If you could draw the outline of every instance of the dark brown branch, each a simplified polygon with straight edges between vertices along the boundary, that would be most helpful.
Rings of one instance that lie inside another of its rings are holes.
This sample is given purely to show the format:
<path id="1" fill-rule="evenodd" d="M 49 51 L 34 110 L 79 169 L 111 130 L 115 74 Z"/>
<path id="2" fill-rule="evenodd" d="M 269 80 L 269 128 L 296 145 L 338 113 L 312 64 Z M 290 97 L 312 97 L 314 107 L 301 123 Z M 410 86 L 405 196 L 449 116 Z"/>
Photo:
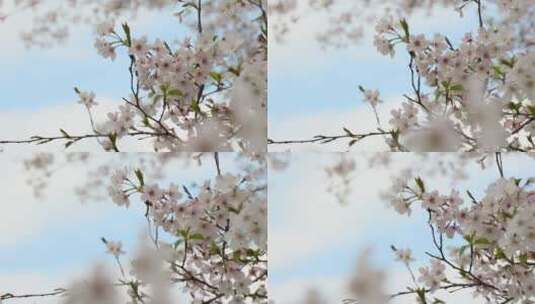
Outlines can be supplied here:
<path id="1" fill-rule="evenodd" d="M 214 154 L 215 165 L 216 164 L 217 175 L 220 176 L 222 175 L 220 166 L 219 155 L 219 154 L 220 153 L 216 152 Z"/>
<path id="2" fill-rule="evenodd" d="M 482 13 L 482 7 L 481 0 L 474 0 L 477 5 L 478 12 L 479 26 L 481 28 L 485 27 L 484 26 L 483 18 Z"/>
<path id="3" fill-rule="evenodd" d="M 372 132 L 365 134 L 349 134 L 332 136 L 318 135 L 314 136 L 312 139 L 296 140 L 285 140 L 279 141 L 271 139 L 268 139 L 268 144 L 275 145 L 299 144 L 314 143 L 327 144 L 338 140 L 345 139 L 351 139 L 359 141 L 366 138 L 374 136 L 378 136 L 391 135 L 394 133 L 392 132 L 381 131 L 377 132 Z"/>
<path id="4" fill-rule="evenodd" d="M 500 152 L 496 152 L 495 155 L 496 163 L 501 177 L 504 178 L 504 171 L 503 166 L 502 153 Z"/>
<path id="5" fill-rule="evenodd" d="M 4 294 L 0 296 L 0 300 L 18 299 L 27 298 L 34 298 L 43 297 L 56 296 L 64 294 L 67 290 L 62 288 L 58 288 L 51 292 L 45 293 L 36 294 L 16 295 L 9 293 Z"/>
<path id="6" fill-rule="evenodd" d="M 522 130 L 527 126 L 533 122 L 535 121 L 535 118 L 533 117 L 530 118 L 524 122 L 512 132 L 512 134 L 516 134 L 520 132 Z"/>
<path id="7" fill-rule="evenodd" d="M 198 0 L 197 9 L 197 28 L 199 33 L 201 33 L 203 32 L 202 19 L 202 0 Z"/>
<path id="8" fill-rule="evenodd" d="M 48 137 L 44 136 L 33 136 L 28 139 L 20 140 L 0 140 L 0 144 L 38 144 L 36 145 L 46 144 L 55 141 L 59 141 L 63 140 L 69 142 L 77 142 L 85 139 L 98 138 L 110 138 L 111 135 L 107 134 L 86 134 L 84 135 L 72 135 L 52 136 Z M 133 136 L 171 136 L 166 133 L 161 133 L 141 131 L 131 132 L 126 135 Z"/>

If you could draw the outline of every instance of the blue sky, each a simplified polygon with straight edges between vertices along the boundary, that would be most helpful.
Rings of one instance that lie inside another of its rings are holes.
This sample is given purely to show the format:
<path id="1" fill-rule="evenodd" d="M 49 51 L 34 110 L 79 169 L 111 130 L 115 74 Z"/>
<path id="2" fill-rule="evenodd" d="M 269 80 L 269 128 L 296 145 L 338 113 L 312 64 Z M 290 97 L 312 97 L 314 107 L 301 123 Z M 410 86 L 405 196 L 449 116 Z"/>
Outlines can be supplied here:
<path id="1" fill-rule="evenodd" d="M 297 162 L 287 173 L 274 173 L 270 187 L 270 253 L 274 259 L 269 281 L 276 290 L 323 282 L 320 278 L 341 278 L 351 269 L 358 250 L 374 242 L 381 248 L 397 240 L 398 245 L 411 244 L 414 248 L 425 249 L 428 242 L 412 231 L 420 231 L 424 218 L 409 222 L 392 215 L 392 211 L 384 209 L 375 194 L 376 184 L 357 185 L 355 197 L 366 200 L 367 206 L 338 206 L 323 190 L 321 164 L 329 161 L 329 156 L 294 155 Z M 356 86 L 380 89 L 388 102 L 396 101 L 408 87 L 407 59 L 403 54 L 393 59 L 376 54 L 369 37 L 358 46 L 344 50 L 321 51 L 313 36 L 314 30 L 322 27 L 321 19 L 305 17 L 295 28 L 285 44 L 270 43 L 269 76 L 269 120 L 271 137 L 277 138 L 310 137 L 318 133 L 338 133 L 342 127 L 374 128 L 372 112 L 362 102 Z M 26 27 L 24 15 L 0 24 L 0 33 L 9 47 L 0 49 L 0 81 L 4 88 L 0 93 L 0 123 L 8 121 L 7 128 L 0 128 L 0 138 L 31 134 L 46 129 L 55 132 L 59 128 L 83 130 L 88 124 L 84 111 L 76 102 L 73 86 L 95 91 L 98 99 L 113 103 L 128 94 L 128 60 L 121 55 L 113 62 L 100 58 L 93 47 L 93 34 L 89 28 L 79 28 L 76 36 L 59 48 L 25 50 L 16 33 Z M 25 214 L 31 216 L 32 208 L 43 208 L 33 222 L 21 226 L 22 234 L 8 245 L 0 245 L 0 284 L 8 277 L 27 273 L 51 284 L 54 278 L 62 278 L 69 270 L 99 258 L 106 258 L 99 237 L 104 236 L 130 244 L 137 238 L 138 228 L 145 220 L 133 210 L 127 212 L 110 204 L 79 206 L 72 195 L 66 194 L 49 198 L 48 202 L 33 201 L 25 191 L 23 173 L 12 161 L 13 154 L 0 157 L 0 166 L 12 175 L 0 175 L 0 180 L 13 185 L 7 200 L 12 201 L 15 214 L 5 212 L 0 215 L 0 224 L 15 223 L 12 214 L 24 224 Z M 431 17 L 420 15 L 413 21 L 428 34 L 440 29 L 455 40 L 467 29 L 473 29 L 473 18 L 458 19 L 456 13 L 442 11 Z M 136 35 L 157 33 L 159 37 L 175 37 L 186 32 L 167 14 L 148 14 L 138 26 L 132 25 Z M 309 226 L 317 214 L 331 215 L 327 223 L 336 228 L 348 227 L 340 231 L 316 231 L 311 228 L 321 228 L 321 222 L 316 226 Z M 42 214 L 55 200 L 59 201 L 59 218 Z M 363 169 L 363 176 L 374 182 L 386 176 Z M 382 262 L 391 261 L 391 255 L 377 248 L 377 261 Z M 65 190 L 75 181 L 65 177 L 55 186 Z M 71 202 L 78 208 L 88 208 L 83 218 L 76 217 Z M 378 226 L 369 220 L 378 218 L 387 226 Z M 351 212 L 356 213 L 360 223 L 352 222 Z M 312 207 L 302 211 L 304 199 Z M 301 189 L 305 189 L 311 193 L 302 196 Z M 298 235 L 308 228 L 308 235 Z M 319 241 L 327 241 L 327 247 Z M 303 227 L 292 227 L 297 223 Z M 287 247 L 293 243 L 296 248 Z"/>
<path id="2" fill-rule="evenodd" d="M 47 291 L 57 287 L 64 287 L 69 280 L 89 270 L 93 263 L 103 261 L 114 265 L 113 259 L 105 253 L 106 249 L 99 238 L 104 237 L 110 240 L 119 240 L 123 242 L 126 251 L 131 254 L 137 245 L 140 236 L 147 228 L 143 205 L 138 200 L 134 200 L 131 208 L 127 209 L 114 205 L 109 198 L 81 203 L 74 191 L 74 187 L 84 185 L 89 173 L 101 164 L 126 165 L 133 166 L 141 158 L 148 160 L 155 160 L 155 155 L 146 154 L 128 155 L 94 154 L 88 164 L 64 164 L 64 154 L 53 154 L 57 162 L 44 197 L 40 200 L 33 197 L 31 189 L 25 182 L 32 175 L 25 170 L 22 161 L 29 158 L 31 154 L 16 155 L 4 152 L 0 157 L 0 165 L 3 169 L 0 178 L 3 190 L 3 206 L 0 215 L 0 229 L 5 232 L 0 240 L 0 292 L 25 293 Z M 195 160 L 187 167 L 183 161 L 175 160 L 168 163 L 164 168 L 165 177 L 161 180 L 163 186 L 173 182 L 186 185 L 193 190 L 190 183 L 201 183 L 215 175 L 215 169 L 211 156 L 203 157 L 203 166 L 197 166 Z M 221 166 L 224 172 L 236 172 L 237 168 L 233 154 L 220 154 Z M 57 303 L 54 299 L 47 300 L 38 303 Z M 146 182 L 151 181 L 150 176 L 145 176 Z M 127 259 L 123 259 L 124 266 L 128 264 Z M 103 182 L 107 185 L 109 181 L 107 177 Z M 13 303 L 27 303 L 13 301 Z"/>
<path id="3" fill-rule="evenodd" d="M 89 221 L 80 226 L 78 222 L 73 222 L 68 219 L 62 219 L 57 223 L 53 223 L 41 230 L 39 237 L 23 241 L 14 246 L 3 247 L 0 256 L 2 263 L 2 274 L 7 274 L 19 271 L 33 271 L 37 270 L 52 275 L 59 275 L 66 269 L 78 267 L 85 265 L 96 259 L 108 259 L 105 253 L 105 247 L 100 240 L 100 237 L 105 237 L 111 240 L 124 240 L 129 246 L 135 242 L 136 234 L 144 223 L 142 209 L 137 213 L 121 210 L 111 205 L 102 211 L 102 216 L 96 221 Z M 84 207 L 80 205 L 80 211 L 84 212 Z M 41 204 L 41 209 L 45 206 L 46 202 Z"/>
<path id="4" fill-rule="evenodd" d="M 100 57 L 93 46 L 95 36 L 93 30 L 88 26 L 74 26 L 71 30 L 71 36 L 64 44 L 47 49 L 36 48 L 26 49 L 18 38 L 18 33 L 22 30 L 27 30 L 29 25 L 26 21 L 29 17 L 25 14 L 15 16 L 0 25 L 0 32 L 6 35 L 10 43 L 10 50 L 6 48 L 0 51 L 0 62 L 2 66 L 0 73 L 0 81 L 5 89 L 0 94 L 0 111 L 18 109 L 36 110 L 45 107 L 70 103 L 76 101 L 77 97 L 73 90 L 73 86 L 78 86 L 82 89 L 94 90 L 100 98 L 117 100 L 128 94 L 129 75 L 128 70 L 129 60 L 124 51 L 113 61 Z M 168 12 L 142 12 L 139 18 L 130 23 L 135 36 L 147 35 L 152 38 L 158 37 L 172 40 L 178 37 L 182 38 L 188 31 Z"/>
<path id="5" fill-rule="evenodd" d="M 321 29 L 325 21 L 320 15 L 308 14 L 295 25 L 283 45 L 271 40 L 269 47 L 269 121 L 270 138 L 307 138 L 320 133 L 339 133 L 343 126 L 358 130 L 374 130 L 375 124 L 371 109 L 363 103 L 357 89 L 358 85 L 381 90 L 384 98 L 390 103 L 379 108 L 381 116 L 387 114 L 390 108 L 408 88 L 407 57 L 402 51 L 393 59 L 378 54 L 372 44 L 371 35 L 367 35 L 360 44 L 348 49 L 322 51 L 315 39 L 315 31 Z M 72 34 L 65 44 L 48 49 L 25 49 L 18 36 L 19 32 L 28 28 L 28 16 L 20 14 L 0 25 L 0 32 L 7 47 L 0 50 L 0 81 L 5 89 L 0 92 L 0 120 L 9 125 L 10 129 L 0 129 L 0 138 L 19 138 L 39 134 L 57 134 L 59 127 L 75 133 L 89 132 L 89 124 L 85 109 L 76 103 L 77 99 L 72 87 L 77 86 L 83 90 L 93 90 L 102 106 L 97 110 L 97 117 L 103 117 L 109 109 L 113 109 L 121 98 L 128 95 L 128 59 L 121 55 L 113 62 L 99 57 L 93 47 L 94 35 L 92 29 L 82 26 L 73 27 Z M 454 42 L 466 29 L 473 29 L 473 19 L 469 12 L 463 20 L 448 9 L 436 13 L 431 17 L 421 13 L 412 18 L 411 24 L 429 34 L 439 30 L 448 34 Z M 141 17 L 131 25 L 136 36 L 147 34 L 151 37 L 182 38 L 188 32 L 168 13 L 157 13 L 143 12 Z M 377 151 L 377 142 L 372 141 L 364 149 Z M 331 145 L 333 150 L 339 151 L 346 146 Z M 307 150 L 318 147 L 302 146 Z M 83 146 L 86 151 L 95 148 Z M 274 150 L 288 147 L 270 147 Z M 53 150 L 60 146 L 50 145 Z"/>
<path id="6" fill-rule="evenodd" d="M 389 169 L 368 167 L 367 160 L 369 155 L 356 153 L 351 154 L 358 166 L 352 184 L 353 191 L 347 206 L 340 205 L 326 190 L 327 177 L 321 169 L 338 159 L 339 155 L 331 153 L 295 153 L 292 157 L 292 163 L 288 171 L 270 174 L 269 192 L 270 212 L 269 216 L 270 228 L 270 294 L 277 304 L 294 303 L 309 287 L 318 287 L 326 296 L 329 303 L 338 302 L 348 295 L 344 289 L 347 278 L 354 270 L 357 255 L 363 250 L 370 247 L 373 251 L 373 261 L 391 271 L 392 288 L 398 288 L 402 282 L 408 282 L 408 273 L 394 259 L 389 246 L 393 244 L 399 248 L 412 248 L 417 266 L 427 261 L 424 252 L 433 250 L 426 222 L 426 213 L 416 212 L 409 218 L 396 214 L 394 210 L 386 207 L 384 202 L 378 195 L 379 191 L 389 187 L 390 176 L 399 174 L 400 170 L 410 164 L 423 176 L 431 164 L 424 162 L 413 164 L 418 158 L 412 153 L 399 153 L 393 156 L 393 161 Z M 472 161 L 466 167 L 471 174 L 468 180 L 457 183 L 456 188 L 463 194 L 469 189 L 477 197 L 481 197 L 487 185 L 495 180 L 499 174 L 492 162 L 487 170 L 482 171 L 476 162 Z M 530 177 L 533 159 L 519 154 L 505 156 L 504 160 L 506 176 Z M 448 191 L 449 181 L 439 176 L 427 180 L 429 189 Z"/>
<path id="7" fill-rule="evenodd" d="M 93 114 L 97 122 L 105 119 L 108 112 L 116 110 L 122 98 L 129 96 L 129 75 L 128 71 L 129 61 L 125 49 L 121 49 L 115 61 L 104 59 L 98 55 L 93 45 L 95 37 L 94 30 L 89 26 L 73 26 L 70 30 L 71 34 L 64 44 L 45 49 L 39 48 L 26 49 L 19 36 L 20 32 L 30 29 L 31 16 L 27 13 L 15 15 L 0 24 L 0 34 L 4 48 L 0 49 L 0 81 L 3 85 L 0 95 L 0 138 L 6 140 L 25 139 L 35 135 L 50 136 L 58 135 L 60 127 L 72 134 L 85 134 L 91 132 L 90 122 L 85 108 L 77 102 L 78 98 L 73 89 L 75 86 L 84 91 L 94 91 L 99 106 L 93 109 Z M 175 39 L 181 40 L 187 36 L 189 29 L 179 23 L 170 11 L 163 12 L 142 10 L 134 20 L 128 20 L 135 38 L 147 34 L 150 42 L 157 38 L 167 39 L 172 46 Z M 42 146 L 13 146 L 5 147 L 5 151 L 23 151 L 28 149 L 56 151 L 64 149 L 63 143 L 57 142 Z M 135 140 L 125 140 L 121 149 L 131 151 L 152 151 L 148 142 L 139 142 Z M 73 146 L 70 151 L 101 151 L 95 139 Z M 119 17 L 119 23 L 127 19 Z"/>

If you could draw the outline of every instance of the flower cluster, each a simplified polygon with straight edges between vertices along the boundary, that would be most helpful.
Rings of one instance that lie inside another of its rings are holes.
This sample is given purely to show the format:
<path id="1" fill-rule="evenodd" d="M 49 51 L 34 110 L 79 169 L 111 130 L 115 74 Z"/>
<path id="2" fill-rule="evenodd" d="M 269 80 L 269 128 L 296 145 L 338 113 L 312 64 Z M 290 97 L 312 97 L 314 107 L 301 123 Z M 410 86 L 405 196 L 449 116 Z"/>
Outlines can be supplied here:
<path id="1" fill-rule="evenodd" d="M 410 75 L 409 84 L 411 89 L 391 112 L 388 128 L 382 126 L 377 113 L 380 91 L 370 90 L 359 87 L 364 95 L 364 101 L 372 105 L 377 121 L 378 132 L 365 133 L 351 132 L 350 136 L 317 136 L 312 140 L 271 142 L 275 144 L 325 142 L 316 138 L 334 140 L 348 139 L 352 147 L 353 140 L 371 136 L 382 136 L 392 151 L 483 151 L 531 151 L 535 149 L 533 141 L 535 120 L 534 82 L 533 73 L 535 31 L 531 21 L 535 16 L 535 1 L 488 1 L 473 0 L 467 1 L 422 1 L 388 1 L 375 7 L 388 7 L 385 14 L 376 21 L 374 43 L 379 53 L 393 58 L 401 49 L 408 54 Z M 430 10 L 439 3 L 454 9 L 463 17 L 468 11 L 477 28 L 466 33 L 458 42 L 441 33 L 436 33 L 430 37 L 417 33 L 410 25 L 408 19 L 413 12 L 426 8 Z M 340 39 L 352 25 L 361 26 L 364 22 L 354 22 L 366 10 L 350 8 L 334 1 L 310 1 L 314 5 L 331 8 L 336 7 L 342 10 L 342 24 L 328 31 L 326 45 L 344 44 L 345 39 Z M 373 11 L 374 1 L 366 1 L 370 6 L 369 10 Z"/>
<path id="2" fill-rule="evenodd" d="M 454 47 L 449 39 L 443 35 L 437 33 L 430 41 L 423 35 L 412 35 L 406 20 L 396 23 L 390 14 L 379 21 L 375 43 L 380 53 L 394 56 L 394 45 L 399 43 L 404 44 L 411 57 L 410 67 L 412 75 L 413 96 L 407 96 L 407 103 L 414 105 L 410 115 L 400 115 L 400 110 L 392 110 L 393 118 L 390 122 L 397 137 L 405 137 L 404 145 L 414 150 L 431 151 L 443 150 L 452 151 L 463 149 L 490 151 L 505 148 L 523 149 L 527 141 L 521 142 L 517 134 L 524 129 L 530 138 L 532 101 L 529 85 L 531 76 L 517 75 L 515 69 L 523 70 L 525 58 L 531 56 L 521 48 L 523 41 L 519 41 L 514 34 L 515 25 L 488 28 L 481 26 L 475 35 L 467 33 L 458 47 Z M 425 94 L 421 81 L 432 90 Z M 400 141 L 391 142 L 390 145 L 400 147 Z"/>
<path id="3" fill-rule="evenodd" d="M 223 151 L 232 149 L 230 138 L 239 137 L 238 148 L 251 151 L 262 151 L 266 132 L 266 76 L 265 55 L 257 49 L 251 50 L 244 37 L 233 34 L 221 37 L 217 32 L 202 31 L 195 42 L 188 38 L 181 42 L 176 50 L 172 50 L 168 44 L 158 39 L 153 43 L 149 43 L 146 36 L 139 39 L 131 38 L 128 26 L 123 25 L 126 37 L 122 38 L 114 31 L 112 26 L 105 24 L 96 45 L 100 54 L 111 59 L 115 56 L 115 49 L 122 45 L 126 46 L 131 57 L 133 70 L 137 79 L 136 89 L 132 89 L 130 98 L 125 99 L 126 104 L 116 113 L 110 113 L 108 122 L 98 129 L 99 133 L 114 134 L 119 138 L 128 135 L 128 130 L 150 129 L 146 131 L 163 135 L 158 137 L 154 144 L 155 150 Z M 140 91 L 149 93 L 144 98 Z"/>
<path id="4" fill-rule="evenodd" d="M 97 36 L 94 45 L 98 53 L 105 58 L 113 60 L 123 55 L 130 59 L 129 73 L 130 77 L 129 96 L 124 98 L 117 111 L 111 112 L 103 119 L 93 116 L 92 108 L 98 105 L 95 93 L 76 90 L 82 104 L 88 109 L 93 134 L 76 136 L 68 134 L 48 138 L 36 136 L 24 142 L 40 144 L 63 139 L 67 147 L 83 139 L 96 138 L 105 151 L 120 151 L 120 139 L 127 137 L 150 140 L 151 151 L 247 151 L 258 152 L 266 150 L 267 120 L 267 28 L 266 2 L 261 0 L 243 1 L 186 0 L 174 1 L 109 1 L 70 1 L 70 7 L 60 6 L 47 13 L 44 20 L 36 20 L 36 26 L 52 36 L 65 36 L 53 31 L 54 25 L 81 17 L 94 26 Z M 137 37 L 127 23 L 117 26 L 119 19 L 143 9 L 154 9 L 172 11 L 182 26 L 189 30 L 189 35 L 170 42 L 145 36 Z M 39 37 L 48 37 L 37 29 L 25 37 L 27 41 L 34 42 Z M 78 16 L 77 10 L 93 12 L 88 16 Z M 46 7 L 46 3 L 34 3 L 38 7 Z M 180 8 L 172 7 L 173 2 L 180 4 Z M 7 140 L 1 143 L 21 143 Z"/>
<path id="5" fill-rule="evenodd" d="M 61 2 L 46 0 L 17 0 L 13 1 L 4 1 L 0 2 L 0 11 L 5 12 L 5 18 L 16 18 L 16 14 L 23 12 L 32 12 L 27 17 L 29 20 L 28 24 L 31 28 L 21 33 L 21 37 L 25 44 L 30 47 L 49 47 L 63 43 L 71 33 L 73 24 L 85 24 L 96 27 L 97 31 L 101 28 L 98 25 L 104 20 L 109 20 L 123 17 L 131 19 L 136 17 L 139 11 L 143 10 L 148 11 L 156 11 L 171 7 L 175 1 L 167 0 L 137 0 L 131 1 L 115 0 L 82 1 L 78 0 Z"/>
<path id="6" fill-rule="evenodd" d="M 203 303 L 217 300 L 222 303 L 267 303 L 267 292 L 265 283 L 267 278 L 267 205 L 264 190 L 251 187 L 246 177 L 230 174 L 218 175 L 213 182 L 207 182 L 200 186 L 196 195 L 186 187 L 180 188 L 175 183 L 163 188 L 157 183 L 147 183 L 142 172 L 138 170 L 119 169 L 112 176 L 109 191 L 116 205 L 129 207 L 133 195 L 138 195 L 140 201 L 147 207 L 147 216 L 154 225 L 178 240 L 173 244 L 158 243 L 166 250 L 166 264 L 175 281 L 184 283 L 192 298 L 193 303 Z M 109 252 L 117 256 L 121 251 L 117 244 L 108 242 Z M 133 264 L 142 267 L 145 263 L 134 259 Z M 141 281 L 145 281 L 143 277 L 135 276 Z"/>
<path id="7" fill-rule="evenodd" d="M 277 40 L 284 40 L 284 36 L 293 30 L 290 25 L 296 22 L 318 12 L 329 12 L 328 16 L 322 26 L 322 30 L 317 33 L 317 39 L 323 48 L 341 48 L 350 47 L 361 41 L 365 36 L 368 27 L 366 25 L 379 19 L 383 10 L 389 12 L 393 11 L 408 15 L 421 11 L 432 12 L 435 7 L 441 9 L 455 5 L 456 9 L 460 10 L 469 1 L 459 0 L 443 0 L 439 1 L 431 0 L 378 0 L 356 1 L 351 2 L 339 0 L 310 0 L 299 2 L 299 6 L 296 1 L 273 1 L 273 4 L 270 3 L 270 17 L 278 21 L 274 24 L 269 25 L 275 33 L 273 34 Z"/>
<path id="8" fill-rule="evenodd" d="M 338 202 L 342 204 L 346 204 L 349 196 L 352 190 L 350 185 L 356 168 L 356 164 L 354 160 L 343 155 L 342 155 L 338 161 L 333 165 L 324 169 L 330 182 L 328 186 L 327 191 L 335 196 Z"/>
<path id="9" fill-rule="evenodd" d="M 50 293 L 33 294 L 28 297 L 64 295 L 63 303 L 132 303 L 175 304 L 179 298 L 189 297 L 188 303 L 267 303 L 267 200 L 266 171 L 267 160 L 263 154 L 204 153 L 116 154 L 97 157 L 83 153 L 72 153 L 63 155 L 39 152 L 24 162 L 25 169 L 39 177 L 32 184 L 41 181 L 39 191 L 43 193 L 54 174 L 78 164 L 84 169 L 98 165 L 87 172 L 89 180 L 74 191 L 83 200 L 110 201 L 117 206 L 142 211 L 146 218 L 148 231 L 136 250 L 125 249 L 121 241 L 101 238 L 109 255 L 113 257 L 119 271 L 114 271 L 104 264 L 98 264 L 84 277 Z M 169 168 L 188 168 L 192 165 L 204 166 L 208 158 L 214 161 L 216 177 L 200 183 L 192 180 L 190 184 L 173 182 L 167 175 Z M 222 167 L 231 159 L 235 169 L 226 173 L 222 173 Z M 2 300 L 20 297 L 10 294 L 2 295 Z"/>
<path id="10" fill-rule="evenodd" d="M 53 153 L 38 152 L 32 155 L 31 157 L 24 160 L 24 169 L 30 175 L 27 179 L 27 184 L 32 188 L 33 194 L 36 198 L 41 198 L 45 196 L 45 191 L 49 184 L 49 180 L 55 171 L 58 164 L 58 160 Z M 67 163 L 77 163 L 75 162 L 84 163 L 88 158 L 88 154 L 84 153 L 73 153 L 75 154 L 67 153 L 65 158 Z"/>
<path id="11" fill-rule="evenodd" d="M 461 288 L 473 288 L 475 295 L 496 302 L 524 303 L 534 297 L 533 284 L 535 277 L 533 261 L 535 227 L 532 223 L 533 209 L 535 202 L 535 191 L 533 187 L 533 179 L 501 178 L 488 186 L 483 197 L 479 200 L 468 190 L 468 201 L 463 198 L 457 190 L 453 190 L 448 194 L 442 194 L 438 191 L 428 189 L 423 179 L 415 177 L 411 183 L 409 175 L 399 179 L 391 189 L 390 201 L 393 208 L 400 214 L 410 214 L 416 208 L 425 210 L 428 214 L 433 243 L 438 254 L 427 253 L 432 258 L 431 267 L 420 267 L 418 280 L 424 289 L 417 293 L 420 299 L 425 298 L 427 293 L 432 293 L 440 289 Z M 445 246 L 446 238 L 452 240 L 452 244 L 457 244 L 459 239 L 463 240 L 460 245 L 451 246 L 448 253 Z M 447 275 L 446 269 L 453 271 L 453 274 Z"/>
<path id="12" fill-rule="evenodd" d="M 369 249 L 360 254 L 357 264 L 357 272 L 351 279 L 349 285 L 349 289 L 353 295 L 357 296 L 360 302 L 368 304 L 385 304 L 389 296 L 385 293 L 386 277 L 386 273 L 377 267 L 372 266 L 370 259 L 371 257 L 371 253 Z"/>

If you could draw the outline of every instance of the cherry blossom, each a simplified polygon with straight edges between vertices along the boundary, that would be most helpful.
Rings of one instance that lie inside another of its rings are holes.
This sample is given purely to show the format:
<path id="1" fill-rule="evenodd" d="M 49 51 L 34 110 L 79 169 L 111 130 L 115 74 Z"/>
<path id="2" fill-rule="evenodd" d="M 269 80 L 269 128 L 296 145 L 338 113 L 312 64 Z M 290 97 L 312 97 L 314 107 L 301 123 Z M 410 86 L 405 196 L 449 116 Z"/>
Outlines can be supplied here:
<path id="1" fill-rule="evenodd" d="M 320 41 L 324 46 L 348 47 L 360 39 L 354 32 L 368 24 L 366 14 L 376 21 L 374 44 L 380 54 L 392 57 L 399 53 L 408 54 L 409 91 L 397 99 L 396 106 L 386 118 L 388 125 L 383 125 L 379 118 L 386 119 L 377 115 L 380 90 L 371 90 L 359 85 L 365 102 L 372 105 L 377 121 L 377 129 L 363 132 L 350 130 L 341 135 L 317 135 L 311 139 L 295 140 L 269 140 L 269 144 L 329 143 L 346 139 L 350 147 L 366 138 L 373 137 L 382 137 L 391 151 L 453 152 L 458 151 L 533 151 L 533 46 L 535 32 L 532 24 L 535 1 L 486 1 L 480 0 L 414 1 L 392 0 L 380 4 L 373 1 L 363 1 L 345 5 L 342 1 L 308 1 L 312 8 L 328 8 L 333 15 L 340 14 L 326 31 L 320 34 Z M 440 32 L 430 36 L 420 33 L 421 29 L 413 28 L 408 20 L 413 13 L 424 10 L 433 13 L 434 6 L 441 10 L 456 10 L 461 18 L 470 18 L 474 27 L 457 41 Z M 272 14 L 282 13 L 274 10 Z"/>
<path id="2" fill-rule="evenodd" d="M 495 159 L 498 178 L 484 189 L 482 196 L 475 196 L 476 189 L 467 190 L 464 196 L 455 187 L 447 194 L 431 188 L 423 177 L 414 175 L 416 171 L 404 172 L 401 177 L 393 179 L 392 185 L 383 197 L 388 200 L 395 211 L 404 216 L 408 211 L 428 213 L 428 225 L 434 250 L 426 253 L 430 260 L 428 265 L 419 267 L 418 272 L 413 274 L 411 265 L 413 258 L 410 250 L 397 248 L 392 246 L 397 260 L 405 264 L 415 282 L 404 291 L 390 294 L 391 299 L 414 294 L 416 301 L 424 303 L 437 299 L 437 292 L 443 290 L 451 292 L 468 289 L 472 292 L 474 299 L 484 299 L 492 303 L 525 303 L 534 297 L 532 286 L 533 272 L 531 261 L 533 225 L 531 224 L 532 208 L 535 196 L 531 177 L 506 177 L 505 172 L 507 164 L 501 153 L 496 153 L 491 159 Z M 359 292 L 351 303 L 359 303 L 359 297 L 365 299 L 367 294 Z"/>
<path id="3" fill-rule="evenodd" d="M 127 253 L 123 248 L 123 242 L 102 237 L 106 252 L 114 259 L 118 272 L 106 264 L 96 264 L 85 276 L 52 293 L 20 295 L 2 294 L 2 299 L 64 295 L 63 303 L 91 303 L 95 301 L 106 303 L 177 303 L 177 292 L 186 295 L 191 303 L 267 303 L 267 198 L 265 158 L 261 155 L 229 154 L 220 159 L 220 153 L 200 154 L 128 154 L 112 158 L 111 162 L 97 167 L 98 176 L 90 172 L 85 192 L 77 193 L 86 200 L 108 201 L 122 208 L 142 210 L 147 222 L 147 227 L 135 250 Z M 25 162 L 26 167 L 34 172 L 47 171 L 49 182 L 53 181 L 55 169 L 70 165 L 83 164 L 84 168 L 99 163 L 99 158 L 89 154 L 84 158 L 41 153 Z M 177 160 L 187 167 L 193 164 L 213 167 L 213 178 L 206 178 L 199 183 L 188 184 L 184 181 L 163 182 L 166 169 L 175 167 Z M 225 166 L 234 159 L 236 168 L 225 172 Z"/>
<path id="4" fill-rule="evenodd" d="M 199 152 L 222 151 L 239 151 L 260 152 L 266 150 L 267 116 L 267 26 L 266 2 L 262 0 L 239 1 L 189 0 L 172 1 L 168 0 L 154 1 L 143 0 L 129 1 L 106 0 L 102 1 L 69 1 L 63 4 L 52 1 L 16 1 L 12 6 L 13 12 L 8 18 L 16 18 L 16 11 L 31 8 L 35 18 L 32 31 L 22 35 L 29 46 L 47 47 L 66 38 L 73 24 L 84 23 L 94 27 L 96 35 L 94 45 L 97 53 L 107 59 L 114 60 L 119 56 L 125 56 L 131 63 L 125 67 L 130 79 L 118 109 L 109 113 L 104 117 L 95 116 L 95 109 L 99 104 L 100 94 L 86 89 L 74 89 L 81 103 L 87 108 L 91 130 L 89 134 L 71 134 L 64 130 L 57 136 L 43 136 L 37 135 L 21 140 L 0 140 L 0 144 L 30 143 L 41 144 L 59 141 L 65 143 L 66 148 L 81 141 L 94 140 L 106 151 L 120 151 L 122 139 L 134 138 L 148 142 L 149 149 L 153 151 L 192 151 Z M 174 16 L 178 25 L 189 33 L 172 41 L 166 41 L 158 37 L 159 33 L 152 37 L 136 34 L 136 29 L 123 20 L 135 19 L 137 14 L 145 10 L 156 11 Z"/>

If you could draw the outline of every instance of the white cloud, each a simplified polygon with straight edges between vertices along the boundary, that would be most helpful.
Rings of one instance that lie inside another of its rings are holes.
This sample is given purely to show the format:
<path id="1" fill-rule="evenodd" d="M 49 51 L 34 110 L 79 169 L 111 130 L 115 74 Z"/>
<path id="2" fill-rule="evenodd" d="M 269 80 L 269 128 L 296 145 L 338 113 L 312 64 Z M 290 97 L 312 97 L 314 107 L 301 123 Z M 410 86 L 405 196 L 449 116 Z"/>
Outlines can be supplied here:
<path id="1" fill-rule="evenodd" d="M 367 230 L 376 227 L 391 227 L 403 218 L 395 215 L 393 211 L 386 208 L 378 196 L 380 190 L 385 188 L 390 175 L 404 165 L 408 159 L 399 161 L 389 169 L 392 171 L 366 169 L 367 164 L 362 162 L 365 158 L 355 157 L 357 164 L 357 170 L 352 184 L 353 190 L 348 200 L 350 204 L 343 206 L 337 203 L 332 195 L 326 192 L 328 181 L 322 167 L 326 160 L 337 160 L 334 154 L 323 155 L 312 153 L 303 154 L 299 153 L 289 170 L 286 177 L 276 176 L 270 179 L 270 205 L 273 209 L 270 214 L 278 222 L 274 225 L 270 225 L 269 236 L 269 245 L 270 251 L 269 260 L 272 271 L 280 271 L 305 258 L 317 256 L 333 248 L 341 247 L 366 234 Z"/>
<path id="2" fill-rule="evenodd" d="M 2 211 L 0 215 L 0 231 L 7 231 L 0 240 L 0 247 L 13 245 L 19 242 L 27 242 L 41 235 L 46 228 L 54 227 L 71 223 L 80 223 L 98 219 L 102 211 L 110 206 L 100 204 L 93 204 L 81 205 L 73 190 L 75 186 L 80 186 L 87 177 L 73 168 L 63 168 L 55 172 L 47 192 L 47 198 L 44 202 L 34 198 L 31 188 L 26 182 L 30 174 L 24 170 L 21 159 L 25 156 L 6 153 L 2 153 L 0 157 L 0 162 L 2 169 L 0 176 L 0 183 L 2 187 Z"/>

